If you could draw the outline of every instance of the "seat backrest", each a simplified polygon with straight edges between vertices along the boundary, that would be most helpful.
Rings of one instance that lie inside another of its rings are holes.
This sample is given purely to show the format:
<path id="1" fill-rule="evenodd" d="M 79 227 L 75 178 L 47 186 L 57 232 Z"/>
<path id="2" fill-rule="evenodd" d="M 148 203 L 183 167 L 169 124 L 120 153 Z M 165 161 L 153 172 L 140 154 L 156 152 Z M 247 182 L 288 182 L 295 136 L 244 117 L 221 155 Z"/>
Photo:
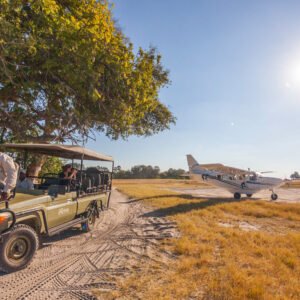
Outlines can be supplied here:
<path id="1" fill-rule="evenodd" d="M 48 188 L 48 195 L 55 196 L 57 196 L 59 194 L 64 195 L 67 191 L 67 186 L 65 185 L 50 185 Z"/>
<path id="2" fill-rule="evenodd" d="M 82 179 L 82 190 L 86 192 L 88 192 L 92 185 L 91 184 L 91 179 L 87 177 L 87 178 Z"/>
<path id="3" fill-rule="evenodd" d="M 59 185 L 61 180 L 60 178 L 46 178 L 44 182 L 41 185 L 41 187 L 47 188 L 48 186 L 53 185 Z"/>

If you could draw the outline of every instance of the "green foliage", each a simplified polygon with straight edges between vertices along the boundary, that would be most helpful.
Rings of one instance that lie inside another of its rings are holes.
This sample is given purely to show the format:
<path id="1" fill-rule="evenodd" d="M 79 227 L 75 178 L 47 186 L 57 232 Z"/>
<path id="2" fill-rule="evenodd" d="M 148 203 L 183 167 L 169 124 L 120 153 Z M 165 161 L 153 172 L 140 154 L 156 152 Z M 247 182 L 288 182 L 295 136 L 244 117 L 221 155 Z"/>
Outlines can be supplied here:
<path id="1" fill-rule="evenodd" d="M 62 167 L 63 165 L 62 160 L 56 157 L 48 157 L 46 161 L 43 165 L 41 170 L 39 176 L 42 176 L 48 173 L 53 173 L 57 174 L 61 172 L 62 171 Z"/>
<path id="2" fill-rule="evenodd" d="M 181 176 L 185 174 L 185 170 L 181 169 L 175 169 L 171 168 L 169 169 L 168 170 L 168 171 L 161 173 L 160 176 L 162 178 L 178 179 L 182 179 L 183 177 Z"/>
<path id="3" fill-rule="evenodd" d="M 293 179 L 300 179 L 300 175 L 299 172 L 296 171 L 292 174 L 291 174 L 290 178 Z"/>
<path id="4" fill-rule="evenodd" d="M 169 170 L 164 172 L 160 172 L 160 168 L 157 166 L 154 167 L 150 166 L 142 165 L 138 165 L 133 167 L 132 166 L 131 170 L 122 170 L 120 166 L 116 167 L 114 170 L 114 178 L 119 179 L 152 179 L 156 178 L 173 179 L 182 179 L 181 175 L 182 175 L 186 172 L 182 169 L 174 169 L 170 168 Z"/>
<path id="5" fill-rule="evenodd" d="M 128 178 L 136 179 L 141 178 L 159 178 L 159 176 L 160 170 L 158 166 L 153 167 L 149 165 L 150 166 L 142 165 L 138 165 L 133 167 L 132 167 L 130 171 L 124 171 L 119 167 L 115 168 L 114 173 L 114 177 L 117 178 L 130 179 Z"/>
<path id="6" fill-rule="evenodd" d="M 107 1 L 86 0 L 0 0 L 0 128 L 6 131 L 0 136 L 2 140 L 11 135 L 15 140 L 24 141 L 41 142 L 73 140 L 77 141 L 83 137 L 87 138 L 94 131 L 101 131 L 111 138 L 127 137 L 131 135 L 150 135 L 168 128 L 175 120 L 168 108 L 159 101 L 159 90 L 169 83 L 168 73 L 161 64 L 161 57 L 153 47 L 148 50 L 139 49 L 135 55 L 132 45 L 113 21 L 111 7 Z"/>
<path id="7" fill-rule="evenodd" d="M 160 168 L 157 166 L 153 167 L 151 166 L 139 165 L 131 168 L 132 179 L 133 178 L 158 178 L 159 176 Z"/>

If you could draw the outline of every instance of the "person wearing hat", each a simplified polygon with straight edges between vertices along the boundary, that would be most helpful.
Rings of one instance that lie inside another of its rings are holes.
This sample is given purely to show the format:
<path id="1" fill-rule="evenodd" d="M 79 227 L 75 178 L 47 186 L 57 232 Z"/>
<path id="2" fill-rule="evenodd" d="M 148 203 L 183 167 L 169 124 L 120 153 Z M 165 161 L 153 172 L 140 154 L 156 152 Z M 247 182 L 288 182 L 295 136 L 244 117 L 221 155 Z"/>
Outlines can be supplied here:
<path id="1" fill-rule="evenodd" d="M 19 188 L 23 189 L 32 190 L 34 189 L 34 187 L 33 183 L 31 179 L 26 177 L 26 171 L 23 169 L 21 169 L 19 175 L 19 179 L 18 179 L 16 187 Z"/>
<path id="2" fill-rule="evenodd" d="M 18 166 L 11 157 L 4 153 L 0 152 L 0 200 L 7 200 L 8 197 L 12 189 L 14 189 L 16 185 L 17 179 L 18 170 Z"/>

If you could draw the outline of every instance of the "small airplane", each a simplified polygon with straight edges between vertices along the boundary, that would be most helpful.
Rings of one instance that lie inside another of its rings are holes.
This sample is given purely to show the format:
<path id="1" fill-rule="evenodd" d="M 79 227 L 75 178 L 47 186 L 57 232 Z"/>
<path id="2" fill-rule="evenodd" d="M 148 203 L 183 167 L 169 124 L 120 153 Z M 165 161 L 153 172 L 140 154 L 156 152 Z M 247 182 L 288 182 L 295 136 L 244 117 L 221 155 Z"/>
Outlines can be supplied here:
<path id="1" fill-rule="evenodd" d="M 278 187 L 284 182 L 282 179 L 271 177 L 265 177 L 261 175 L 264 173 L 270 173 L 268 172 L 261 172 L 247 171 L 231 167 L 225 166 L 221 164 L 200 164 L 194 159 L 192 155 L 187 155 L 187 160 L 189 168 L 189 173 L 191 178 L 197 180 L 207 181 L 213 185 L 223 188 L 227 190 L 233 194 L 235 199 L 240 199 L 242 194 L 244 194 L 248 197 L 250 197 L 255 193 L 261 190 L 268 189 L 272 192 L 271 197 L 272 200 L 276 200 L 279 196 L 274 192 L 274 188 Z"/>

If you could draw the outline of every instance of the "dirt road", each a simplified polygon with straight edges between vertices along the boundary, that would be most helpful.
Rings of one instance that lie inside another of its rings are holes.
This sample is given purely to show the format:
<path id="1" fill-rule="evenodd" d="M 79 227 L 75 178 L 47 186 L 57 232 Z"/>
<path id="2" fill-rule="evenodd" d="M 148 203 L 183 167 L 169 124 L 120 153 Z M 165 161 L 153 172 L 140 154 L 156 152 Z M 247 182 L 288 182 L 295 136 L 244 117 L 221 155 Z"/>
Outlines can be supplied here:
<path id="1" fill-rule="evenodd" d="M 96 288 L 102 290 L 111 290 L 116 288 L 115 280 L 130 273 L 133 267 L 143 261 L 148 262 L 152 260 L 158 261 L 163 264 L 168 262 L 171 257 L 168 253 L 159 250 L 158 244 L 159 240 L 176 234 L 175 224 L 163 218 L 143 216 L 149 211 L 138 201 L 131 201 L 117 191 L 113 191 L 110 209 L 102 213 L 100 218 L 97 222 L 93 232 L 84 234 L 77 228 L 72 229 L 54 237 L 42 240 L 42 246 L 39 250 L 32 264 L 25 270 L 11 274 L 0 274 L 0 299 L 62 299 L 96 299 L 92 294 L 91 290 Z"/>

